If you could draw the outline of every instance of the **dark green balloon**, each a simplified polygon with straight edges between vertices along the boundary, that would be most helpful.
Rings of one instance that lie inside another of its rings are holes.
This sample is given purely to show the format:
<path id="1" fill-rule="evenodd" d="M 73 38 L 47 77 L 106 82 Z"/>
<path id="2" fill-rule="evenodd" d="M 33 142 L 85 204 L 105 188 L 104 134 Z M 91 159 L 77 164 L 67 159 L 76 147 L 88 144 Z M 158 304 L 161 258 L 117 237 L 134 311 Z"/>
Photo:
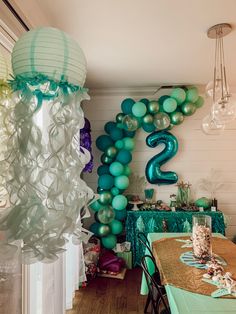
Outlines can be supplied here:
<path id="1" fill-rule="evenodd" d="M 114 127 L 110 132 L 110 136 L 113 141 L 115 141 L 119 140 L 123 138 L 123 130 L 117 127 Z M 108 145 L 111 146 L 113 145 Z"/>
<path id="2" fill-rule="evenodd" d="M 186 104 L 185 102 L 182 106 L 181 104 L 181 111 L 182 111 L 184 115 L 189 116 L 193 115 L 194 114 L 196 110 L 196 106 L 192 103 L 188 102 Z"/>
<path id="3" fill-rule="evenodd" d="M 114 218 L 115 217 L 115 213 L 112 207 L 111 206 L 108 206 L 104 207 L 98 211 L 97 215 L 100 222 L 105 224 L 109 224 Z"/>
<path id="4" fill-rule="evenodd" d="M 161 105 L 163 105 L 163 102 L 167 99 L 171 97 L 167 95 L 164 95 L 162 96 L 158 99 L 158 103 Z"/>
<path id="5" fill-rule="evenodd" d="M 154 120 L 152 115 L 150 114 L 146 114 L 142 119 L 142 123 L 145 124 L 149 124 L 153 123 Z"/>
<path id="6" fill-rule="evenodd" d="M 154 101 L 150 101 L 147 106 L 148 112 L 154 115 L 155 114 L 158 112 L 159 112 L 159 103 L 157 101 L 153 100 Z"/>
<path id="7" fill-rule="evenodd" d="M 113 187 L 111 190 L 112 195 L 115 196 L 119 194 L 120 194 L 120 192 L 118 188 L 117 187 Z"/>
<path id="8" fill-rule="evenodd" d="M 124 135 L 125 137 L 129 137 L 133 138 L 135 136 L 136 132 L 134 131 L 128 131 L 124 130 Z"/>
<path id="9" fill-rule="evenodd" d="M 104 127 L 105 132 L 109 134 L 111 130 L 115 127 L 116 127 L 116 123 L 112 121 L 110 121 L 106 123 Z"/>
<path id="10" fill-rule="evenodd" d="M 125 219 L 127 215 L 127 210 L 125 209 L 121 210 L 115 210 L 115 219 L 119 220 L 121 221 Z"/>
<path id="11" fill-rule="evenodd" d="M 122 121 L 125 115 L 124 113 L 118 113 L 116 116 L 116 122 L 118 123 L 122 123 Z"/>
<path id="12" fill-rule="evenodd" d="M 98 201 L 93 202 L 90 206 L 89 204 L 89 208 L 93 210 L 95 212 L 99 210 L 103 207 L 101 203 Z"/>
<path id="13" fill-rule="evenodd" d="M 124 165 L 125 165 L 131 162 L 132 158 L 132 154 L 128 151 L 123 149 L 119 151 L 116 157 L 116 160 L 123 164 Z"/>
<path id="14" fill-rule="evenodd" d="M 97 169 L 97 174 L 100 176 L 104 174 L 109 174 L 109 166 L 107 165 L 100 165 Z"/>
<path id="15" fill-rule="evenodd" d="M 121 104 L 121 108 L 124 114 L 125 112 L 126 116 L 127 114 L 131 114 L 132 112 L 132 107 L 135 102 L 133 99 L 129 98 L 128 98 L 124 100 L 123 100 Z"/>
<path id="16" fill-rule="evenodd" d="M 146 124 L 143 124 L 142 127 L 144 130 L 145 131 L 149 133 L 153 132 L 156 128 L 154 124 L 148 124 L 150 123 Z"/>
<path id="17" fill-rule="evenodd" d="M 96 141 L 96 145 L 99 150 L 104 151 L 108 148 L 108 147 L 113 145 L 113 142 L 110 136 L 106 135 L 102 135 L 98 137 Z"/>
<path id="18" fill-rule="evenodd" d="M 171 123 L 174 125 L 178 125 L 182 123 L 184 120 L 184 116 L 182 112 L 176 112 L 176 111 L 172 113 L 171 112 L 170 117 Z"/>
<path id="19" fill-rule="evenodd" d="M 113 196 L 112 196 L 111 192 L 107 191 L 103 191 L 105 192 L 100 193 L 99 202 L 104 205 L 110 204 L 112 201 Z"/>
<path id="20" fill-rule="evenodd" d="M 105 152 L 105 153 L 108 157 L 113 158 L 115 157 L 118 151 L 116 147 L 112 146 L 110 147 L 108 147 Z"/>
<path id="21" fill-rule="evenodd" d="M 145 104 L 146 105 L 147 105 L 149 104 L 149 100 L 145 98 L 142 99 L 138 101 L 141 102 Z"/>
<path id="22" fill-rule="evenodd" d="M 105 191 L 107 191 L 99 187 L 97 187 L 97 193 L 99 193 L 99 194 Z"/>
<path id="23" fill-rule="evenodd" d="M 113 176 L 108 174 L 105 174 L 101 176 L 98 179 L 98 186 L 103 189 L 108 190 L 112 188 L 114 184 L 114 178 Z"/>
<path id="24" fill-rule="evenodd" d="M 97 232 L 98 236 L 103 237 L 108 235 L 111 231 L 111 227 L 109 225 L 103 224 L 99 224 Z"/>
<path id="25" fill-rule="evenodd" d="M 98 236 L 98 231 L 100 224 L 101 223 L 96 222 L 94 223 L 91 225 L 90 224 L 89 230 L 93 233 L 94 233 L 95 236 Z"/>
<path id="26" fill-rule="evenodd" d="M 101 161 L 103 164 L 107 164 L 108 165 L 112 163 L 113 162 L 113 158 L 109 157 L 105 154 L 102 154 L 101 157 Z"/>

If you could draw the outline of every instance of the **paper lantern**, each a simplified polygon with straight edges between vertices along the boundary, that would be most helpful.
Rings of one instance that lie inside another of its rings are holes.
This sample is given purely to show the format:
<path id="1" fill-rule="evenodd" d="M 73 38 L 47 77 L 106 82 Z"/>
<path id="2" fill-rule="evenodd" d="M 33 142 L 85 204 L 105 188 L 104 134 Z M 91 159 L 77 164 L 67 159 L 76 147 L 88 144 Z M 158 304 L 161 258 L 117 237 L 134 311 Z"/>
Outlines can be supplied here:
<path id="1" fill-rule="evenodd" d="M 57 81 L 64 81 L 77 86 L 83 87 L 86 79 L 86 60 L 83 52 L 76 41 L 72 39 L 69 35 L 58 29 L 49 27 L 40 27 L 42 28 L 37 28 L 26 33 L 18 40 L 13 49 L 12 58 L 12 65 L 14 76 L 20 76 L 24 78 L 35 78 L 36 74 L 44 75 L 50 79 Z"/>
<path id="2" fill-rule="evenodd" d="M 0 80 L 6 80 L 8 76 L 8 68 L 6 60 L 4 56 L 0 50 Z"/>

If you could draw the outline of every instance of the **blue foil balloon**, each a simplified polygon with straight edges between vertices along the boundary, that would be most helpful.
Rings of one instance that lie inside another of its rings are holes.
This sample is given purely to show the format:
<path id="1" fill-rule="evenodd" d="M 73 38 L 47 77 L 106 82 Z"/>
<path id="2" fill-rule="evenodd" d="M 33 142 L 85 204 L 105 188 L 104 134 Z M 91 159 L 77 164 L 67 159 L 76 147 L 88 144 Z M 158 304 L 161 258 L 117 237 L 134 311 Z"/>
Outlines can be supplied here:
<path id="1" fill-rule="evenodd" d="M 165 131 L 156 131 L 151 134 L 147 137 L 146 142 L 149 147 L 154 148 L 160 144 L 164 144 L 165 146 L 164 150 L 150 159 L 147 163 L 145 173 L 146 171 L 146 177 L 149 183 L 154 184 L 162 185 L 163 184 L 175 184 L 178 180 L 178 176 L 175 172 L 169 171 L 165 171 L 165 172 L 161 170 L 161 166 L 173 157 L 175 156 L 178 150 L 178 142 L 176 137 L 169 132 Z"/>

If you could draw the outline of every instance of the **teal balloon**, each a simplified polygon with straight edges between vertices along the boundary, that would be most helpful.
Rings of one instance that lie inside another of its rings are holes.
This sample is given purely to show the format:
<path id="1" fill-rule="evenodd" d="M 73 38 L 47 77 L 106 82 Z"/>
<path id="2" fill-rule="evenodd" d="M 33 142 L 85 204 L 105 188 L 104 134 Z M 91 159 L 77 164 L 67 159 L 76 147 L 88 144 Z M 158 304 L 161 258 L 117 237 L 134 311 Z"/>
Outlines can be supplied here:
<path id="1" fill-rule="evenodd" d="M 108 147 L 113 145 L 113 142 L 110 136 L 106 135 L 102 135 L 98 137 L 96 141 L 96 145 L 99 150 L 104 151 L 108 148 Z"/>
<path id="2" fill-rule="evenodd" d="M 118 220 L 122 221 L 125 220 L 126 216 L 127 218 L 127 210 L 125 209 L 121 210 L 115 210 L 115 219 Z"/>
<path id="3" fill-rule="evenodd" d="M 123 175 L 128 176 L 130 176 L 131 172 L 131 170 L 129 166 L 127 165 L 125 165 L 124 168 Z"/>
<path id="4" fill-rule="evenodd" d="M 97 172 L 98 176 L 100 176 L 104 174 L 109 174 L 109 165 L 101 165 L 97 168 Z"/>
<path id="5" fill-rule="evenodd" d="M 117 127 L 114 127 L 110 132 L 110 136 L 113 141 L 115 141 L 119 140 L 123 138 L 123 130 Z M 111 146 L 113 145 L 108 145 Z"/>
<path id="6" fill-rule="evenodd" d="M 174 99 L 170 97 L 171 98 L 166 99 L 163 103 L 163 108 L 165 112 L 170 113 L 175 111 L 177 107 L 177 101 Z"/>
<path id="7" fill-rule="evenodd" d="M 135 142 L 134 139 L 127 137 L 126 136 L 123 140 L 124 146 L 122 147 L 126 150 L 131 151 L 133 150 L 135 146 Z"/>
<path id="8" fill-rule="evenodd" d="M 126 208 L 128 202 L 126 197 L 123 195 L 117 195 L 116 197 L 115 195 L 112 201 L 112 207 L 116 210 L 122 210 Z"/>
<path id="9" fill-rule="evenodd" d="M 109 134 L 111 130 L 115 127 L 116 127 L 116 123 L 112 121 L 110 121 L 106 123 L 104 127 L 105 132 Z"/>
<path id="10" fill-rule="evenodd" d="M 175 184 L 178 180 L 178 176 L 175 172 L 169 171 L 165 171 L 165 172 L 161 170 L 161 166 L 165 164 L 169 160 L 175 156 L 178 150 L 178 142 L 175 136 L 169 132 L 165 131 L 156 131 L 148 136 L 146 140 L 147 145 L 152 148 L 156 148 L 158 145 L 163 144 L 165 145 L 165 149 L 150 159 L 147 164 L 145 169 L 146 177 L 149 183 L 154 184 L 162 185 L 163 184 Z M 115 184 L 116 186 L 116 181 Z"/>
<path id="11" fill-rule="evenodd" d="M 113 158 L 109 157 L 105 154 L 105 153 L 101 155 L 101 161 L 103 164 L 107 164 L 108 165 L 112 163 L 113 162 Z"/>
<path id="12" fill-rule="evenodd" d="M 149 124 L 153 123 L 154 119 L 153 120 L 153 115 L 149 114 L 146 114 L 142 119 L 142 124 Z"/>
<path id="13" fill-rule="evenodd" d="M 163 102 L 167 99 L 171 97 L 167 95 L 162 95 L 164 96 L 161 96 L 158 100 L 159 105 L 163 105 Z"/>
<path id="14" fill-rule="evenodd" d="M 133 99 L 129 98 L 126 98 L 128 99 L 123 100 L 121 104 L 121 108 L 124 114 L 131 114 L 132 112 L 132 107 L 135 102 Z"/>
<path id="15" fill-rule="evenodd" d="M 153 100 L 149 102 L 147 106 L 148 113 L 152 114 L 153 115 L 159 112 L 159 108 L 160 106 L 158 102 L 154 100 Z"/>
<path id="16" fill-rule="evenodd" d="M 132 107 L 132 112 L 134 116 L 140 118 L 138 117 L 142 117 L 146 114 L 147 110 L 146 105 L 144 103 L 140 102 L 136 102 Z"/>
<path id="17" fill-rule="evenodd" d="M 112 188 L 114 184 L 114 180 L 113 176 L 112 176 L 108 174 L 103 174 L 105 175 L 101 175 L 98 179 L 98 186 L 103 189 L 108 190 Z"/>
<path id="18" fill-rule="evenodd" d="M 119 163 L 121 162 L 116 161 L 112 163 L 111 164 L 109 168 L 110 173 L 114 176 L 118 176 L 122 174 L 123 174 L 124 170 L 124 168 L 123 164 Z"/>
<path id="19" fill-rule="evenodd" d="M 195 103 L 194 103 L 197 108 L 201 108 L 203 106 L 204 102 L 204 98 L 201 96 L 200 95 Z"/>
<path id="20" fill-rule="evenodd" d="M 146 124 L 143 124 L 142 126 L 143 130 L 149 133 L 152 133 L 156 128 L 154 124 L 148 124 L 150 123 Z"/>
<path id="21" fill-rule="evenodd" d="M 137 130 L 139 126 L 139 122 L 136 117 L 135 117 L 131 115 L 127 115 L 123 118 L 122 122 L 124 130 L 129 131 L 131 131 L 132 132 Z"/>
<path id="22" fill-rule="evenodd" d="M 116 246 L 117 240 L 116 236 L 112 234 L 109 235 L 101 238 L 103 239 L 101 239 L 103 247 L 105 247 L 107 249 L 112 249 Z"/>
<path id="23" fill-rule="evenodd" d="M 124 113 L 118 113 L 116 116 L 116 122 L 118 123 L 122 123 L 122 121 L 125 115 Z"/>
<path id="24" fill-rule="evenodd" d="M 95 236 L 98 236 L 98 232 L 100 224 L 101 223 L 96 222 L 92 224 L 91 224 L 89 228 L 89 230 L 93 233 L 94 233 Z"/>
<path id="25" fill-rule="evenodd" d="M 122 140 L 119 140 L 115 142 L 115 147 L 120 150 L 121 149 L 123 148 L 124 144 Z"/>
<path id="26" fill-rule="evenodd" d="M 194 114 L 196 110 L 196 106 L 192 103 L 188 102 L 181 105 L 181 111 L 182 111 L 184 115 L 189 116 L 193 115 Z"/>
<path id="27" fill-rule="evenodd" d="M 114 209 L 111 206 L 107 205 L 102 208 L 97 212 L 97 216 L 100 222 L 106 224 L 108 224 L 114 219 L 115 215 Z"/>
<path id="28" fill-rule="evenodd" d="M 112 146 L 111 146 L 107 148 L 105 152 L 106 156 L 111 157 L 109 158 L 114 158 L 116 155 L 118 151 L 116 147 Z"/>
<path id="29" fill-rule="evenodd" d="M 134 131 L 128 131 L 124 130 L 124 136 L 133 138 L 135 136 L 136 132 Z"/>
<path id="30" fill-rule="evenodd" d="M 132 154 L 128 151 L 123 149 L 119 151 L 116 157 L 116 161 L 118 161 L 124 165 L 125 165 L 131 162 L 132 158 Z"/>
<path id="31" fill-rule="evenodd" d="M 106 224 L 99 224 L 97 232 L 97 234 L 99 237 L 103 237 L 108 235 L 111 231 L 112 230 L 111 226 L 110 226 Z"/>
<path id="32" fill-rule="evenodd" d="M 186 93 L 186 102 L 195 103 L 197 101 L 198 97 L 198 91 L 196 87 L 191 87 L 193 88 L 189 88 Z"/>
<path id="33" fill-rule="evenodd" d="M 170 114 L 170 116 L 171 124 L 176 125 L 177 125 L 181 124 L 184 120 L 184 116 L 182 112 L 174 112 Z"/>
<path id="34" fill-rule="evenodd" d="M 174 88 L 172 91 L 170 97 L 171 95 L 171 98 L 175 99 L 178 105 L 180 105 L 185 101 L 186 97 L 186 93 L 184 89 L 180 88 Z"/>
<path id="35" fill-rule="evenodd" d="M 102 205 L 106 205 L 111 203 L 113 198 L 113 196 L 111 192 L 107 191 L 104 191 L 100 193 L 99 197 L 99 201 Z"/>
<path id="36" fill-rule="evenodd" d="M 129 184 L 129 178 L 127 177 L 128 176 L 123 175 L 115 177 L 114 181 L 114 185 L 119 189 L 123 190 L 124 188 L 124 190 L 128 188 Z"/>
<path id="37" fill-rule="evenodd" d="M 154 117 L 154 124 L 158 130 L 163 130 L 169 127 L 170 123 L 170 118 L 168 114 L 163 112 L 159 112 L 161 113 L 157 113 Z"/>
<path id="38" fill-rule="evenodd" d="M 114 219 L 109 225 L 111 232 L 113 235 L 117 235 L 122 233 L 123 229 L 123 224 L 118 220 Z"/>
<path id="39" fill-rule="evenodd" d="M 113 187 L 111 190 L 112 195 L 115 196 L 119 194 L 120 194 L 120 192 L 118 188 L 117 187 Z"/>
<path id="40" fill-rule="evenodd" d="M 102 208 L 104 206 L 98 201 L 96 201 L 92 203 L 89 207 L 91 209 L 95 212 L 96 212 Z"/>
<path id="41" fill-rule="evenodd" d="M 147 106 L 149 104 L 149 100 L 145 98 L 142 99 L 138 101 L 141 102 L 145 104 Z"/>

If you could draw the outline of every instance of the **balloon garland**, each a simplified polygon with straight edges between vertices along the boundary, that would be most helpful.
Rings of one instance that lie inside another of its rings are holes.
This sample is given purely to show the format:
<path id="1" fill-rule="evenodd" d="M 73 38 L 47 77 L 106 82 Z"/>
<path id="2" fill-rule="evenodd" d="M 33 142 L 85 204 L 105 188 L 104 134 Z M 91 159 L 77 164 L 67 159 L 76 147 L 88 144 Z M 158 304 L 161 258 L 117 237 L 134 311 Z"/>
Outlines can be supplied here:
<path id="1" fill-rule="evenodd" d="M 83 168 L 90 161 L 90 152 L 86 149 L 80 150 L 80 131 L 84 126 L 84 115 L 80 105 L 82 99 L 88 99 L 87 90 L 83 88 L 86 76 L 86 60 L 82 51 L 76 42 L 63 32 L 57 29 L 44 27 L 32 30 L 22 36 L 13 47 L 12 62 L 14 78 L 10 83 L 14 93 L 9 104 L 3 104 L 1 113 L 3 118 L 5 130 L 6 149 L 0 162 L 1 174 L 4 180 L 4 184 L 9 196 L 10 207 L 0 213 L 0 230 L 5 230 L 7 237 L 5 245 L 6 253 L 14 240 L 23 240 L 22 253 L 24 263 L 32 263 L 36 261 L 51 262 L 57 259 L 59 253 L 64 251 L 64 247 L 68 236 L 72 236 L 75 244 L 83 237 L 81 218 L 82 210 L 93 196 L 93 192 L 80 177 Z M 10 105 L 14 109 L 9 111 Z"/>
<path id="2" fill-rule="evenodd" d="M 131 172 L 129 164 L 132 160 L 132 151 L 135 145 L 134 137 L 138 129 L 142 127 L 145 132 L 151 133 L 147 139 L 147 143 L 150 147 L 154 147 L 163 142 L 166 146 L 163 152 L 152 158 L 148 163 L 146 169 L 146 175 L 149 182 L 155 184 L 168 184 L 175 183 L 178 179 L 177 173 L 171 172 L 162 172 L 160 169 L 161 165 L 176 154 L 178 147 L 178 143 L 176 138 L 168 131 L 184 122 L 185 117 L 193 115 L 197 109 L 203 106 L 204 99 L 198 95 L 198 91 L 196 87 L 182 88 L 178 87 L 172 89 L 171 94 L 162 96 L 157 100 L 142 99 L 136 102 L 132 99 L 128 98 L 121 103 L 121 112 L 116 115 L 116 121 L 110 121 L 105 124 L 104 129 L 107 134 L 102 135 L 97 138 L 96 143 L 97 148 L 102 151 L 101 160 L 102 165 L 97 168 L 98 180 L 98 187 L 99 199 L 89 207 L 95 212 L 95 218 L 96 222 L 91 225 L 90 229 L 96 236 L 100 237 L 104 247 L 111 249 L 116 245 L 117 237 L 123 230 L 123 226 L 122 222 L 126 216 L 127 199 L 123 194 L 129 185 L 129 176 Z"/>

